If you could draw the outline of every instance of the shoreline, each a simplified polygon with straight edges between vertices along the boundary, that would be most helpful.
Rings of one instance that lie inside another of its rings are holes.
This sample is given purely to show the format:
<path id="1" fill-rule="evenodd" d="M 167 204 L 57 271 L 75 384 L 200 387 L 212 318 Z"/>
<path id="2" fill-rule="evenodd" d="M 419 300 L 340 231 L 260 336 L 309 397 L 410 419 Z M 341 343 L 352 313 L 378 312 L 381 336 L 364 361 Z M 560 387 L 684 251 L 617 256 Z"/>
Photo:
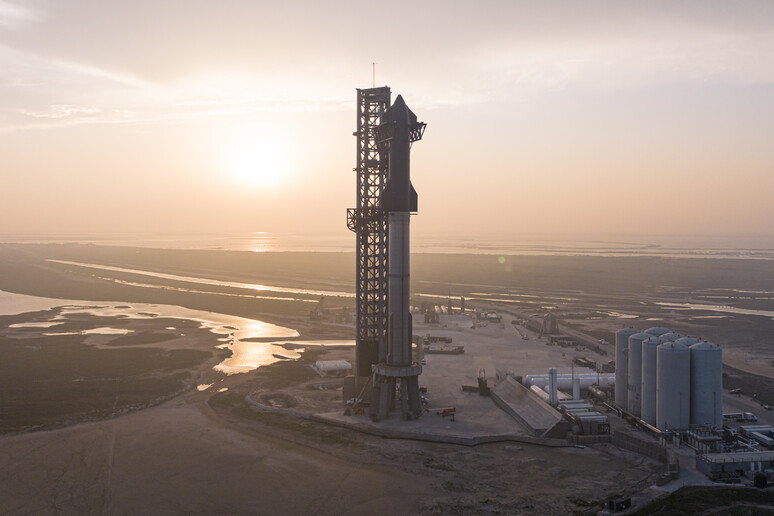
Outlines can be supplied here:
<path id="1" fill-rule="evenodd" d="M 753 260 L 574 257 L 504 257 L 502 262 L 491 255 L 412 255 L 412 280 L 415 306 L 445 305 L 449 295 L 457 307 L 462 296 L 472 305 L 539 315 L 551 309 L 568 314 L 570 326 L 612 342 L 612 333 L 621 327 L 666 325 L 683 334 L 700 336 L 726 348 L 731 366 L 774 377 L 774 321 L 765 316 L 684 309 L 678 304 L 690 303 L 694 306 L 727 305 L 742 311 L 758 310 L 764 313 L 774 311 L 774 263 Z M 164 304 L 261 320 L 297 329 L 303 338 L 353 338 L 354 330 L 313 325 L 308 314 L 324 299 L 324 306 L 354 312 L 354 298 L 344 297 L 292 294 L 300 300 L 260 299 L 265 295 L 275 297 L 274 291 L 251 293 L 244 289 L 226 285 L 206 285 L 128 273 L 71 266 L 48 260 L 65 260 L 217 281 L 275 285 L 284 289 L 344 292 L 354 291 L 354 253 L 254 253 L 239 251 L 204 251 L 148 249 L 87 245 L 0 245 L 0 290 L 43 296 L 99 302 L 120 299 L 133 302 Z"/>
<path id="2" fill-rule="evenodd" d="M 708 236 L 684 235 L 577 235 L 549 238 L 538 238 L 534 235 L 484 235 L 479 233 L 467 236 L 441 237 L 435 234 L 413 234 L 413 247 L 416 254 L 504 255 L 545 256 L 594 256 L 623 257 L 630 256 L 657 257 L 774 259 L 774 239 L 769 235 L 720 235 Z M 344 231 L 334 234 L 286 234 L 280 233 L 200 234 L 129 234 L 71 235 L 67 238 L 42 234 L 0 234 L 0 244 L 43 245 L 89 245 L 171 250 L 252 252 L 349 253 L 354 249 L 354 234 Z"/>

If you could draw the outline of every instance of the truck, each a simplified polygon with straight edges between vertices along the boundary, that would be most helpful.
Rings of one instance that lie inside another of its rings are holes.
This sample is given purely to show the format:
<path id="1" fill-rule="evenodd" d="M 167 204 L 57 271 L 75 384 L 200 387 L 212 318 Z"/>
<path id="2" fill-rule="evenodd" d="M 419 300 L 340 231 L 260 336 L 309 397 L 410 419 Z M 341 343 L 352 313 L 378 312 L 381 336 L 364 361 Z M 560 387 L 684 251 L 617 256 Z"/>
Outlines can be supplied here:
<path id="1" fill-rule="evenodd" d="M 750 412 L 741 412 L 737 413 L 727 413 L 723 414 L 723 421 L 740 422 L 757 422 L 758 420 L 757 416 Z"/>

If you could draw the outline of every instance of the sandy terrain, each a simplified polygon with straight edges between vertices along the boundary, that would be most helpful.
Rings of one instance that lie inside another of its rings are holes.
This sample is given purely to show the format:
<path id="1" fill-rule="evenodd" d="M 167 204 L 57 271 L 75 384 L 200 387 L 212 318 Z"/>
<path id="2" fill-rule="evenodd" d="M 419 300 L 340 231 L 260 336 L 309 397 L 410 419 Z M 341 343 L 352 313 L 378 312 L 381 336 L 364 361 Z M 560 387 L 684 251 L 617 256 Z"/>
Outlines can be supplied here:
<path id="1" fill-rule="evenodd" d="M 347 462 L 309 447 L 296 445 L 262 435 L 253 435 L 218 421 L 202 401 L 207 396 L 193 393 L 166 404 L 112 420 L 78 425 L 55 431 L 26 434 L 3 438 L 0 448 L 0 462 L 4 480 L 0 486 L 0 513 L 18 513 L 117 514 L 245 513 L 260 514 L 353 514 L 390 511 L 411 512 L 422 495 L 429 490 L 428 480 L 420 476 Z"/>

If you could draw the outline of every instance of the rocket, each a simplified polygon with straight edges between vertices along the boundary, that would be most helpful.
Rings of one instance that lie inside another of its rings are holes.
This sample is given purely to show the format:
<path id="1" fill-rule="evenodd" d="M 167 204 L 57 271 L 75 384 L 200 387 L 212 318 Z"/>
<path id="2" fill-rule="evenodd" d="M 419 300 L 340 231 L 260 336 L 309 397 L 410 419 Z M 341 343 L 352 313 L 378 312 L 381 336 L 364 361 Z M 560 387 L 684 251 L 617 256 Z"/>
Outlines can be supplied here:
<path id="1" fill-rule="evenodd" d="M 388 235 L 388 272 L 387 339 L 386 360 L 376 371 L 392 386 L 382 392 L 394 392 L 397 381 L 400 386 L 400 393 L 403 416 L 408 420 L 421 416 L 422 408 L 418 388 L 418 377 L 422 370 L 421 365 L 412 362 L 412 318 L 409 305 L 410 259 L 410 240 L 409 221 L 411 213 L 417 211 L 418 197 L 410 181 L 410 151 L 411 143 L 421 138 L 425 124 L 417 121 L 417 117 L 406 105 L 402 97 L 398 96 L 393 104 L 385 112 L 378 130 L 378 137 L 383 144 L 389 142 L 387 182 L 382 193 L 380 209 L 387 215 Z M 379 410 L 382 415 L 386 414 L 389 395 L 384 393 Z"/>
<path id="2" fill-rule="evenodd" d="M 416 115 L 409 109 L 401 95 L 398 95 L 393 105 L 387 109 L 381 123 L 390 127 L 391 134 L 389 156 L 389 173 L 386 185 L 382 195 L 381 207 L 383 211 L 390 213 L 395 212 L 417 212 L 417 206 L 418 196 L 410 181 L 410 159 L 411 131 L 422 124 L 418 123 Z"/>
<path id="3" fill-rule="evenodd" d="M 391 135 L 389 151 L 389 170 L 386 185 L 382 196 L 381 209 L 388 214 L 388 299 L 387 364 L 391 366 L 411 366 L 412 322 L 409 305 L 410 255 L 410 237 L 409 224 L 410 212 L 417 212 L 418 196 L 410 180 L 410 163 L 411 129 L 418 125 L 417 117 L 406 105 L 400 94 L 392 106 L 388 108 L 382 120 L 382 124 L 389 124 Z"/>

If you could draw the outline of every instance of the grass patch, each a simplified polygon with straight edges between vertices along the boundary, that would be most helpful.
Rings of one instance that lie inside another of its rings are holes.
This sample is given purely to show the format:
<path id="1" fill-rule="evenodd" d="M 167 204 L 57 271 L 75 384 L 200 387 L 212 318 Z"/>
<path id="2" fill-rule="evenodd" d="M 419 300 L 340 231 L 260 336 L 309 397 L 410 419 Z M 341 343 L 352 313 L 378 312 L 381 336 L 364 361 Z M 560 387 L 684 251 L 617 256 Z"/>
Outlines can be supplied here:
<path id="1" fill-rule="evenodd" d="M 456 472 L 456 468 L 447 464 L 441 462 L 431 457 L 426 457 L 421 461 L 426 468 L 443 471 Z"/>
<path id="2" fill-rule="evenodd" d="M 99 349 L 83 344 L 84 335 L 18 339 L 0 338 L 0 433 L 16 432 L 33 428 L 53 428 L 80 421 L 104 418 L 129 410 L 146 407 L 167 399 L 184 389 L 190 380 L 190 369 L 211 358 L 212 354 L 207 351 L 182 349 L 167 351 L 155 348 L 133 348 Z"/>
<path id="3" fill-rule="evenodd" d="M 315 362 L 309 358 L 310 352 L 303 352 L 301 360 L 282 361 L 266 366 L 261 367 L 256 370 L 255 375 L 260 379 L 259 384 L 261 388 L 272 390 L 280 389 L 299 384 L 310 380 L 318 376 L 309 366 L 309 364 Z"/>

